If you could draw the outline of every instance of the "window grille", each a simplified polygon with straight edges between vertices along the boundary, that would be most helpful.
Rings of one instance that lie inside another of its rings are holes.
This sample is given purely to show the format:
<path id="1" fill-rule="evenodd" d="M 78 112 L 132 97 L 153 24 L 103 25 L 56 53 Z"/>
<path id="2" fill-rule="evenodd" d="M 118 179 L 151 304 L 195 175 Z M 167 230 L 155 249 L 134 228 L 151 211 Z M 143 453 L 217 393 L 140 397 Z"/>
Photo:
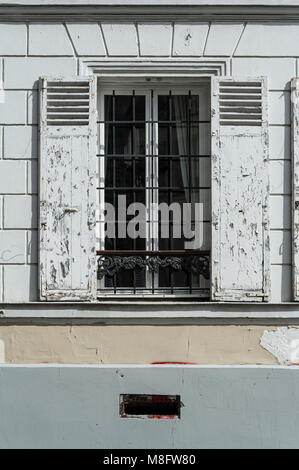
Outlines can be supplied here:
<path id="1" fill-rule="evenodd" d="M 200 102 L 199 95 L 190 90 L 183 92 L 148 90 L 133 90 L 129 95 L 113 90 L 109 93 L 103 93 L 98 125 L 100 138 L 98 158 L 99 184 L 98 188 L 99 196 L 98 245 L 98 291 L 103 294 L 113 294 L 128 295 L 132 294 L 191 295 L 209 297 L 209 250 L 184 248 L 190 239 L 184 235 L 183 218 L 183 203 L 202 202 L 203 192 L 210 193 L 210 180 L 201 176 L 201 162 L 211 156 L 200 152 L 200 142 L 202 131 L 209 128 L 210 120 L 200 118 Z M 131 238 L 127 236 L 123 239 L 120 232 L 127 229 L 135 214 L 123 215 L 118 208 L 119 196 L 126 196 L 126 204 L 143 203 L 146 209 L 143 228 L 146 237 Z M 165 237 L 166 224 L 160 212 L 154 208 L 163 202 L 170 206 L 176 202 L 181 209 L 181 219 L 177 221 L 175 212 L 169 211 L 169 237 Z M 115 209 L 115 223 L 109 219 L 108 212 L 105 219 L 100 211 L 108 201 Z M 196 216 L 192 210 L 192 230 L 196 227 Z M 116 235 L 112 237 L 103 235 L 108 228 Z M 209 215 L 205 215 L 203 223 L 210 224 Z M 173 236 L 181 231 L 181 237 Z"/>

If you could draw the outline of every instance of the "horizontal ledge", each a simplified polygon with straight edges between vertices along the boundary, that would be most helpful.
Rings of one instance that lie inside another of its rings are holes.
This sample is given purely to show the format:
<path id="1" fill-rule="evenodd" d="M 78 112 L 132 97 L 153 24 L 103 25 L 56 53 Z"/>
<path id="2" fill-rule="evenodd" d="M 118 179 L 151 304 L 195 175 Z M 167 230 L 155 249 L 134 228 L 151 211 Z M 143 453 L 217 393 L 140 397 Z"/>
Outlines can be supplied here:
<path id="1" fill-rule="evenodd" d="M 184 369 L 188 368 L 193 369 L 204 369 L 208 370 L 213 369 L 237 369 L 235 370 L 244 369 L 256 369 L 260 370 L 262 369 L 271 371 L 276 370 L 294 370 L 298 374 L 298 365 L 260 364 L 205 364 L 173 363 L 166 363 L 161 364 L 115 363 L 101 363 L 97 364 L 83 363 L 69 364 L 63 363 L 47 363 L 37 364 L 3 363 L 0 364 L 0 371 L 3 369 L 18 369 L 22 370 L 27 369 L 86 369 L 117 369 L 116 372 L 123 372 L 132 369 L 148 369 L 152 370 L 163 369 Z"/>
<path id="2" fill-rule="evenodd" d="M 119 6 L 161 6 L 165 7 L 174 6 L 181 6 L 185 7 L 198 6 L 264 6 L 272 5 L 270 6 L 286 6 L 299 5 L 299 0 L 230 0 L 230 3 L 226 0 L 62 0 L 36 0 L 6 0 L 5 5 L 10 6 L 28 5 L 31 6 L 58 6 L 62 5 L 65 6 L 69 5 L 73 7 L 76 6 L 100 6 L 104 7 Z"/>
<path id="3" fill-rule="evenodd" d="M 116 363 L 101 363 L 97 364 L 83 363 L 69 364 L 63 363 L 47 363 L 37 364 L 3 363 L 0 364 L 0 369 L 21 369 L 19 370 L 28 369 L 84 369 L 119 369 L 115 372 L 125 371 L 129 369 L 155 369 L 153 370 L 162 369 L 183 369 L 187 368 L 194 369 L 208 369 L 206 370 L 215 369 L 248 369 L 281 370 L 294 370 L 298 374 L 298 365 L 260 364 L 205 364 L 173 363 L 166 363 L 160 364 Z"/>
<path id="4" fill-rule="evenodd" d="M 299 304 L 291 303 L 272 303 L 268 304 L 243 302 L 229 303 L 220 302 L 176 301 L 151 301 L 137 300 L 133 302 L 120 300 L 116 301 L 106 301 L 91 303 L 57 302 L 53 303 L 39 302 L 0 304 L 0 322 L 11 319 L 36 320 L 46 319 L 51 320 L 94 320 L 106 322 L 115 320 L 124 321 L 142 321 L 143 323 L 159 321 L 166 321 L 170 323 L 189 321 L 194 322 L 202 320 L 236 322 L 240 320 L 263 320 L 267 321 L 284 319 L 299 321 Z"/>
<path id="5" fill-rule="evenodd" d="M 274 19 L 288 19 L 292 20 L 299 15 L 299 1 L 270 0 L 266 1 L 252 0 L 230 0 L 230 5 L 222 0 L 191 0 L 178 2 L 173 0 L 165 1 L 132 1 L 128 0 L 118 1 L 84 0 L 75 1 L 69 0 L 64 0 L 62 5 L 58 0 L 27 0 L 11 1 L 7 0 L 4 4 L 0 5 L 0 18 L 7 21 L 28 19 L 39 20 L 69 20 L 76 19 L 80 20 L 95 19 L 103 20 L 112 18 L 127 19 L 140 18 L 140 20 L 163 17 L 169 21 L 176 18 L 201 19 L 220 18 L 225 20 L 238 19 L 257 19 L 261 18 Z"/>

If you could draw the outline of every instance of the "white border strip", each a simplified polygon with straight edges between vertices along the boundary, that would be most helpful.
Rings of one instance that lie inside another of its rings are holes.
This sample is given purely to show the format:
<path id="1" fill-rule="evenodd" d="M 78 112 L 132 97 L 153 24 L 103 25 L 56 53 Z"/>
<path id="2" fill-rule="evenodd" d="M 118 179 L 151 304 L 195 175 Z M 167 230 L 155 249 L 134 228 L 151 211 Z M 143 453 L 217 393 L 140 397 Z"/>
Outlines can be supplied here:
<path id="1" fill-rule="evenodd" d="M 0 320 L 11 319 L 27 319 L 68 320 L 72 319 L 95 320 L 106 322 L 111 320 L 134 321 L 145 321 L 149 323 L 153 321 L 167 321 L 173 323 L 189 320 L 193 321 L 206 319 L 212 322 L 223 319 L 228 321 L 236 319 L 277 320 L 285 319 L 292 320 L 299 320 L 299 305 L 294 303 L 276 304 L 226 303 L 172 302 L 144 302 L 140 301 L 130 302 L 119 301 L 114 303 L 105 301 L 98 304 L 82 303 L 59 303 L 51 304 L 42 302 L 13 304 L 0 306 Z"/>

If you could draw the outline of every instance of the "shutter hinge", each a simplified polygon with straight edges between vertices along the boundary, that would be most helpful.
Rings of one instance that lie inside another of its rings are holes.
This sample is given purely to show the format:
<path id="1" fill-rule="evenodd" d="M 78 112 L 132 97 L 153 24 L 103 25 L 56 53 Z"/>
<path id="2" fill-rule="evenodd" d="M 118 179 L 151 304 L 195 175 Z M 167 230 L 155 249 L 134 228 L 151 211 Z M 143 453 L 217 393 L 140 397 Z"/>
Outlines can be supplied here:
<path id="1" fill-rule="evenodd" d="M 63 210 L 64 213 L 74 213 L 79 212 L 79 208 L 71 207 L 64 207 Z"/>

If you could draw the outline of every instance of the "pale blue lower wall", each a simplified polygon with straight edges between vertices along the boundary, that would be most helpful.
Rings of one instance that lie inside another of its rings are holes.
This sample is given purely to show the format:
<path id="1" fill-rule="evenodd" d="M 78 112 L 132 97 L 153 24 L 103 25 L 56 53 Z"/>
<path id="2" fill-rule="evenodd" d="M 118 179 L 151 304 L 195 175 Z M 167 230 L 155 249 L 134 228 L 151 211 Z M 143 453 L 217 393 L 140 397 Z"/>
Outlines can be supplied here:
<path id="1" fill-rule="evenodd" d="M 15 365 L 0 365 L 0 448 L 218 448 L 299 448 L 299 367 L 235 366 L 143 366 L 39 365 L 33 366 Z M 119 417 L 119 393 L 180 394 L 183 405 L 181 420 L 125 419 Z"/>

